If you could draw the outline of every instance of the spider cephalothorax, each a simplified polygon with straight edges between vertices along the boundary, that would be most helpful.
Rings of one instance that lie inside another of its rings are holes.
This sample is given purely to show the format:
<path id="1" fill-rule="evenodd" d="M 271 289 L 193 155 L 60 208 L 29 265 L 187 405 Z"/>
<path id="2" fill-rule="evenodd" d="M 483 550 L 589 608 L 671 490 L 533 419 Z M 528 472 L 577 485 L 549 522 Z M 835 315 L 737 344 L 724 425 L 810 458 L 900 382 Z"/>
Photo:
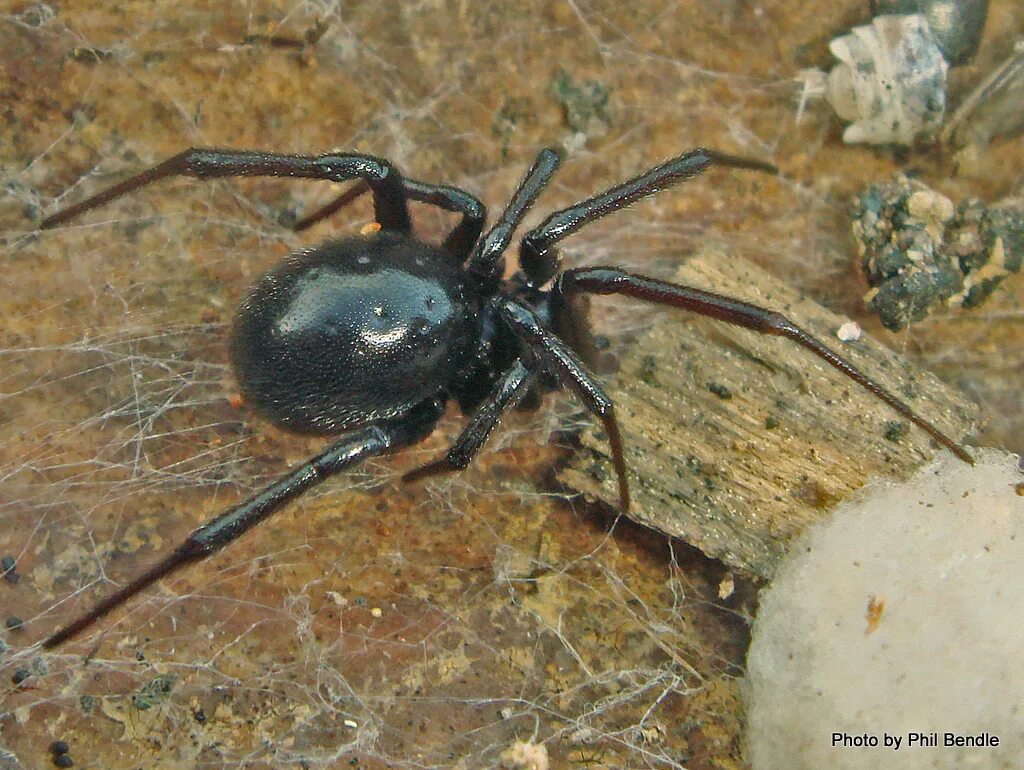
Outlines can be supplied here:
<path id="1" fill-rule="evenodd" d="M 505 411 L 558 387 L 567 389 L 604 423 L 618 477 L 621 508 L 629 509 L 626 468 L 612 402 L 586 367 L 589 332 L 578 301 L 581 294 L 622 294 L 691 311 L 768 334 L 789 337 L 840 370 L 968 462 L 965 450 L 856 368 L 780 314 L 735 299 L 606 267 L 560 269 L 555 244 L 591 222 L 715 165 L 775 172 L 772 165 L 698 148 L 652 168 L 604 192 L 552 214 L 522 237 L 517 273 L 505 280 L 505 253 L 520 222 L 561 162 L 558 152 L 543 149 L 491 230 L 482 234 L 487 211 L 476 198 L 459 188 L 404 179 L 388 161 L 357 153 L 304 156 L 216 149 L 190 149 L 136 176 L 43 220 L 42 227 L 51 227 L 121 195 L 164 177 L 283 176 L 339 181 L 360 179 L 355 187 L 296 225 L 299 230 L 329 215 L 363 192 L 372 191 L 379 232 L 324 243 L 293 255 L 260 278 L 249 291 L 236 316 L 231 337 L 232 362 L 246 401 L 259 413 L 289 430 L 343 436 L 328 448 L 199 528 L 165 559 L 43 642 L 47 648 L 60 644 L 169 572 L 217 551 L 303 492 L 366 458 L 407 447 L 431 434 L 448 401 L 455 400 L 470 417 L 466 426 L 444 457 L 404 475 L 405 482 L 467 467 Z M 460 221 L 440 245 L 431 245 L 413 237 L 408 207 L 410 199 L 462 214 Z"/>

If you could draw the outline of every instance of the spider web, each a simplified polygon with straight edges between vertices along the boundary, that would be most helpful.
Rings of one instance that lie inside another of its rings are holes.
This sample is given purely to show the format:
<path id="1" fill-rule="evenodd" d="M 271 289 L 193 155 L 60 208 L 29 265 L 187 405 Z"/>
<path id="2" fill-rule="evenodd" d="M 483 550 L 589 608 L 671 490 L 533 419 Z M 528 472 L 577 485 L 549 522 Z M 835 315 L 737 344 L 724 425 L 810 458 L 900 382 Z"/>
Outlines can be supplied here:
<path id="1" fill-rule="evenodd" d="M 419 486 L 400 486 L 400 473 L 436 456 L 458 432 L 462 419 L 452 412 L 427 443 L 324 484 L 215 557 L 164 580 L 71 645 L 44 656 L 31 645 L 172 549 L 190 530 L 320 449 L 324 441 L 289 435 L 251 417 L 237 401 L 223 343 L 235 304 L 248 284 L 293 249 L 372 219 L 365 199 L 302 236 L 286 226 L 339 192 L 329 185 L 278 180 L 168 181 L 99 209 L 53 232 L 35 233 L 30 222 L 58 201 L 75 201 L 187 146 L 259 147 L 293 153 L 352 147 L 388 157 L 414 177 L 466 187 L 497 213 L 540 146 L 556 143 L 569 157 L 528 222 L 696 144 L 771 160 L 788 172 L 782 180 L 717 171 L 584 230 L 564 245 L 572 264 L 617 264 L 664 277 L 700 243 L 758 262 L 877 332 L 863 312 L 848 232 L 847 200 L 867 182 L 890 174 L 899 164 L 882 153 L 840 146 L 829 113 L 812 105 L 798 125 L 796 70 L 816 61 L 828 36 L 857 18 L 858 3 L 644 3 L 537 2 L 506 10 L 489 4 L 245 3 L 212 13 L 201 3 L 119 5 L 120 11 L 14 2 L 0 16 L 0 64 L 12 88 L 0 134 L 4 281 L 0 289 L 0 556 L 13 556 L 20 581 L 0 583 L 0 613 L 24 623 L 6 631 L 0 661 L 0 766 L 43 767 L 51 739 L 68 740 L 76 763 L 107 767 L 482 767 L 732 767 L 741 762 L 738 684 L 754 590 L 738 576 L 736 594 L 717 598 L 732 576 L 682 544 L 593 509 L 556 486 L 553 471 L 571 452 L 573 426 L 588 420 L 571 401 L 553 398 L 537 413 L 509 417 L 468 472 Z M 1011 373 L 1020 370 L 1021 281 L 1014 279 L 977 312 L 934 319 L 888 340 L 971 392 L 991 417 L 981 440 L 1021 450 L 1020 402 Z M 992 149 L 990 182 L 943 178 L 930 158 L 919 161 L 950 195 L 1004 195 L 1014 187 L 1012 145 Z M 603 298 L 596 319 L 613 355 L 658 311 Z M 437 239 L 454 220 L 429 208 L 413 206 L 419 234 Z M 292 47 L 310 29 L 323 34 L 313 46 Z"/>

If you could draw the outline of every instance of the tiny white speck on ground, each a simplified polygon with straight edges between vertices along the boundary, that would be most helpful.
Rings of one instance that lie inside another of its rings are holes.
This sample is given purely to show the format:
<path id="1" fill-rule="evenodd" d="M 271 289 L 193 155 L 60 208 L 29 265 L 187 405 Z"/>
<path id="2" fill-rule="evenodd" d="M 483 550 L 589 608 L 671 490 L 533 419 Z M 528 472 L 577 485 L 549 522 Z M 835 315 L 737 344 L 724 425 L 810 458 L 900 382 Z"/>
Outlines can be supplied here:
<path id="1" fill-rule="evenodd" d="M 542 744 L 535 744 L 518 741 L 501 754 L 501 766 L 510 770 L 549 770 L 549 759 L 546 747 Z"/>
<path id="2" fill-rule="evenodd" d="M 837 331 L 837 336 L 841 341 L 846 342 L 856 341 L 861 338 L 863 331 L 859 324 L 853 321 L 842 324 Z"/>

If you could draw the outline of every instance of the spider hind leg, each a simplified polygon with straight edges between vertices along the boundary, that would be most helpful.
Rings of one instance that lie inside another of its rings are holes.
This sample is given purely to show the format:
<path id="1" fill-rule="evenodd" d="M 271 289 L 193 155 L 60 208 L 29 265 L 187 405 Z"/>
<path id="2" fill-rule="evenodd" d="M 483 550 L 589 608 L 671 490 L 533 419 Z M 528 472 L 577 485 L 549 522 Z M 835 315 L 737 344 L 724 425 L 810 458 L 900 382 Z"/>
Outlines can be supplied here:
<path id="1" fill-rule="evenodd" d="M 373 425 L 346 435 L 319 454 L 283 474 L 260 491 L 194 530 L 177 549 L 119 591 L 98 603 L 93 609 L 54 633 L 41 644 L 44 648 L 51 649 L 72 638 L 155 582 L 185 566 L 203 559 L 228 545 L 293 500 L 337 473 L 351 468 L 367 458 L 392 452 L 418 442 L 431 433 L 444 408 L 442 399 L 432 399 L 422 403 L 405 414 L 382 425 Z"/>

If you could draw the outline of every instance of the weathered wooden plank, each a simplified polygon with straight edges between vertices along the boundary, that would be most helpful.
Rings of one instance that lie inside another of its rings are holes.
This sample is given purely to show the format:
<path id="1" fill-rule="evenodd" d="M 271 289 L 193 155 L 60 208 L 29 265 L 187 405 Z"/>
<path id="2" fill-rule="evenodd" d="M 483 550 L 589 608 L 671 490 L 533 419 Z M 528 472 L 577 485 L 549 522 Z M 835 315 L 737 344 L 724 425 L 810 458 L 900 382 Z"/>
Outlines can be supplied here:
<path id="1" fill-rule="evenodd" d="M 905 477 L 937 452 L 932 440 L 852 381 L 792 341 L 766 336 L 680 312 L 664 311 L 622 357 L 619 373 L 608 384 L 623 432 L 633 491 L 632 519 L 689 542 L 724 563 L 769 578 L 792 537 L 874 476 Z M 847 358 L 955 439 L 965 435 L 978 412 L 962 395 L 866 335 L 851 343 L 838 340 L 837 330 L 849 320 L 807 299 L 756 266 L 709 252 L 692 258 L 677 272 L 676 281 L 741 298 L 779 311 Z M 559 476 L 564 483 L 588 496 L 615 506 L 616 486 L 603 435 L 595 427 L 583 433 L 584 452 Z"/>

